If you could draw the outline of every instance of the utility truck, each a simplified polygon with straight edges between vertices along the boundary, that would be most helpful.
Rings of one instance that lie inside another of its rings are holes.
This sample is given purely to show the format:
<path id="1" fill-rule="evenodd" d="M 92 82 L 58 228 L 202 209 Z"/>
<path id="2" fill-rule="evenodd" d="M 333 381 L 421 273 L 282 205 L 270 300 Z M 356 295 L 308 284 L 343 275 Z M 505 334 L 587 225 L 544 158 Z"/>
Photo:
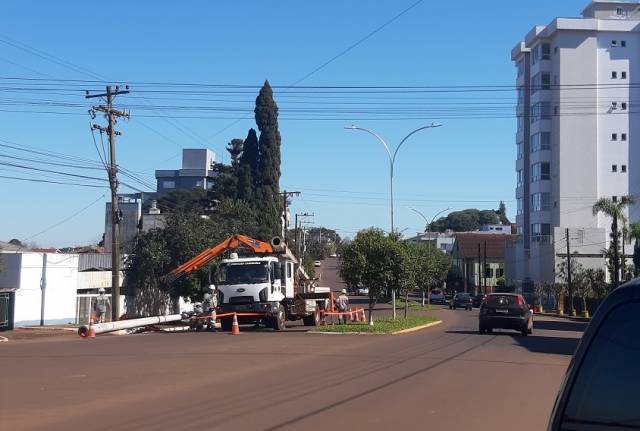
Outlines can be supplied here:
<path id="1" fill-rule="evenodd" d="M 312 326 L 319 324 L 322 311 L 332 309 L 331 289 L 324 287 L 315 287 L 305 275 L 296 258 L 287 248 L 280 238 L 274 237 L 270 243 L 259 241 L 244 235 L 233 235 L 219 244 L 204 251 L 175 269 L 164 278 L 165 282 L 171 283 L 183 276 L 203 267 L 218 257 L 228 254 L 220 263 L 217 274 L 218 306 L 217 313 L 222 314 L 234 312 L 239 314 L 238 319 L 240 324 L 263 324 L 276 330 L 284 329 L 286 320 L 297 320 L 302 319 L 305 325 Z M 221 322 L 222 330 L 231 330 L 232 317 L 222 317 Z"/>

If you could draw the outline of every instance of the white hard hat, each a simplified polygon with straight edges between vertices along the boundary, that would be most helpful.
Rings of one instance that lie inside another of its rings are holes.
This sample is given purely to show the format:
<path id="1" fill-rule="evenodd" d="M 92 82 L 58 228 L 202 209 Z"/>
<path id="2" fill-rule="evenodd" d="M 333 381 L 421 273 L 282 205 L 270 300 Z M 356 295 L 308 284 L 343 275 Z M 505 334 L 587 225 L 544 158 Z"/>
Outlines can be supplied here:
<path id="1" fill-rule="evenodd" d="M 98 289 L 98 293 L 103 294 L 101 293 L 105 293 L 105 289 L 101 287 L 101 288 Z"/>
<path id="2" fill-rule="evenodd" d="M 346 294 L 347 294 L 347 290 L 343 288 L 341 291 L 341 293 Z"/>

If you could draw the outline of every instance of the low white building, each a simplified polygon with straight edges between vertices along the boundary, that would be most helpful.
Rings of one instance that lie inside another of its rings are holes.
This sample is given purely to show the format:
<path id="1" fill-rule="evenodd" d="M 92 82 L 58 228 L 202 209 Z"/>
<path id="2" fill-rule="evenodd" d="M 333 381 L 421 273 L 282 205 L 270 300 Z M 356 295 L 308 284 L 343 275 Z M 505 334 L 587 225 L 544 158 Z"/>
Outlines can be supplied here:
<path id="1" fill-rule="evenodd" d="M 1 253 L 3 264 L 3 270 L 0 274 L 0 294 L 4 299 L 0 304 L 4 308 L 0 312 L 0 316 L 5 316 L 4 329 L 11 328 L 15 325 L 54 324 L 74 323 L 76 316 L 76 302 L 78 254 L 57 254 L 34 252 Z"/>

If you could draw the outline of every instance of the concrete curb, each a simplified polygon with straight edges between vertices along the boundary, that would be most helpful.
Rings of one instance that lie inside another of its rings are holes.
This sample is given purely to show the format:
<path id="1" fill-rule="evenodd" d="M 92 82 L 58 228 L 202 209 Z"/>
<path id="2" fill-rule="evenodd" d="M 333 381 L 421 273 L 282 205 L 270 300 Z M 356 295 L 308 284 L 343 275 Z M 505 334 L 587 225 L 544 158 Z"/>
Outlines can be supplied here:
<path id="1" fill-rule="evenodd" d="M 388 333 L 380 332 L 335 332 L 313 331 L 306 332 L 310 334 L 335 335 L 399 335 L 413 332 L 424 329 L 441 324 L 443 320 L 439 320 L 422 325 L 393 332 Z"/>
<path id="2" fill-rule="evenodd" d="M 592 319 L 583 317 L 566 315 L 566 314 L 561 315 L 553 313 L 544 312 L 542 313 L 534 313 L 534 319 L 536 315 L 538 315 L 548 317 L 552 317 L 581 322 L 588 322 Z"/>
<path id="3" fill-rule="evenodd" d="M 431 322 L 424 325 L 419 326 L 405 329 L 403 330 L 392 332 L 391 335 L 396 335 L 409 333 L 428 328 L 434 326 L 436 326 L 442 323 L 442 320 L 436 320 L 438 321 Z"/>
<path id="4" fill-rule="evenodd" d="M 8 342 L 9 340 L 8 338 L 1 336 L 0 337 L 0 342 Z"/>
<path id="5" fill-rule="evenodd" d="M 75 327 L 63 327 L 43 326 L 19 326 L 14 329 L 36 330 L 62 331 L 64 331 L 77 332 L 78 328 L 77 326 Z"/>

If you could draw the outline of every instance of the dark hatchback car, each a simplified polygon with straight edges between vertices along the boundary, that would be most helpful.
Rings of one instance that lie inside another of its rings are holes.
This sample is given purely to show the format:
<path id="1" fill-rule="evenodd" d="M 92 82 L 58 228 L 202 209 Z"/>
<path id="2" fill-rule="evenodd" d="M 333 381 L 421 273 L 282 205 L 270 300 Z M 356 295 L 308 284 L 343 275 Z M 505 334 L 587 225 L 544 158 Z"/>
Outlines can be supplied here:
<path id="1" fill-rule="evenodd" d="M 480 307 L 479 322 L 479 333 L 491 332 L 495 328 L 517 330 L 524 336 L 532 333 L 533 325 L 533 312 L 527 304 L 522 295 L 506 293 L 494 293 L 486 296 Z"/>
<path id="2" fill-rule="evenodd" d="M 472 301 L 472 303 L 473 307 L 478 308 L 480 307 L 482 302 L 486 296 L 485 294 L 480 294 L 473 296 Z"/>
<path id="3" fill-rule="evenodd" d="M 548 431 L 599 430 L 640 430 L 640 287 L 640 279 L 635 279 L 612 292 L 599 307 L 582 337 L 559 391 L 548 427 Z"/>
<path id="4" fill-rule="evenodd" d="M 451 300 L 449 307 L 451 309 L 463 308 L 467 310 L 472 310 L 472 296 L 468 293 L 459 293 L 454 295 L 454 296 Z"/>

